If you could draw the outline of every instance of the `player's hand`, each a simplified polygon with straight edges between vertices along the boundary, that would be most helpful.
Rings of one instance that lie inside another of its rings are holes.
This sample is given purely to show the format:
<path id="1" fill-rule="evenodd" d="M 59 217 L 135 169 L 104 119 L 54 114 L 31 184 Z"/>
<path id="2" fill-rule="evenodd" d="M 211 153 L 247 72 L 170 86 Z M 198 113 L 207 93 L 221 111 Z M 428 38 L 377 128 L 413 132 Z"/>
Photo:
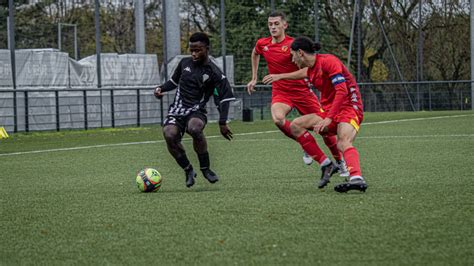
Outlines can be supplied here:
<path id="1" fill-rule="evenodd" d="M 251 80 L 247 85 L 247 91 L 250 96 L 251 94 L 251 93 L 255 92 L 255 88 L 257 81 L 255 80 Z"/>
<path id="2" fill-rule="evenodd" d="M 230 142 L 233 138 L 233 134 L 227 124 L 223 125 L 218 126 L 220 127 L 220 131 L 223 137 L 229 140 Z"/>
<path id="3" fill-rule="evenodd" d="M 265 76 L 262 80 L 263 83 L 268 85 L 269 84 L 270 84 L 276 81 L 280 80 L 280 76 L 277 74 L 269 74 Z"/>
<path id="4" fill-rule="evenodd" d="M 320 133 L 324 134 L 328 132 L 328 126 L 332 123 L 332 119 L 330 118 L 325 118 L 317 123 L 314 127 L 314 132 L 319 133 Z"/>
<path id="5" fill-rule="evenodd" d="M 157 89 L 156 87 L 154 91 L 154 95 L 157 99 L 161 99 L 164 95 L 165 94 L 161 92 L 162 88 L 161 87 L 157 87 Z"/>

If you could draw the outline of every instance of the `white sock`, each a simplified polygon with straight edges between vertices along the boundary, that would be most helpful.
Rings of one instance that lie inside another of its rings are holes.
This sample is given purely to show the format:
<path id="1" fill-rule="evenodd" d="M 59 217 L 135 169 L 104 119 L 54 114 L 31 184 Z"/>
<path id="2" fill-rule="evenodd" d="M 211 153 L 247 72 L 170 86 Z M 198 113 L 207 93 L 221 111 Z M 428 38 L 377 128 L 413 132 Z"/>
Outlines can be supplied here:
<path id="1" fill-rule="evenodd" d="M 350 181 L 357 180 L 363 180 L 365 179 L 361 176 L 352 176 L 351 178 L 350 176 Z"/>
<path id="2" fill-rule="evenodd" d="M 328 158 L 326 158 L 320 166 L 323 167 L 328 165 L 331 164 L 331 160 Z"/>

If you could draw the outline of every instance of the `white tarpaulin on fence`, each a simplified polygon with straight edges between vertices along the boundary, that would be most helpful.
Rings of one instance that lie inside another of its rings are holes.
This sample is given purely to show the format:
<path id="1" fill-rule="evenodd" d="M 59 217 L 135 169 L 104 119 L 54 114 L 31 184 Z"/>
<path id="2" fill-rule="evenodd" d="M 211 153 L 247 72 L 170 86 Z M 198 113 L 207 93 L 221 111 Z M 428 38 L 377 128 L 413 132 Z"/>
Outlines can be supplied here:
<path id="1" fill-rule="evenodd" d="M 11 69 L 11 60 L 10 51 L 8 50 L 0 49 L 0 90 L 3 86 L 8 87 L 12 87 L 13 85 Z"/>
<path id="2" fill-rule="evenodd" d="M 103 87 L 120 86 L 148 86 L 160 84 L 160 77 L 157 56 L 149 54 L 126 54 L 122 55 L 116 54 L 109 53 L 105 54 L 101 54 L 101 82 Z M 78 86 L 85 87 L 92 87 L 97 85 L 96 54 L 77 61 L 70 58 L 70 83 L 72 87 Z"/>
<path id="3" fill-rule="evenodd" d="M 43 87 L 63 87 L 67 86 L 68 78 L 68 54 L 52 49 L 25 49 L 15 51 L 16 73 L 16 86 L 27 87 L 31 86 L 36 88 Z M 11 71 L 10 50 L 0 50 L 0 85 L 5 86 L 13 86 Z"/>
<path id="4" fill-rule="evenodd" d="M 69 58 L 67 54 L 53 49 L 26 49 L 15 51 L 16 65 L 17 89 L 28 90 L 45 90 L 44 92 L 36 91 L 29 91 L 26 98 L 26 92 L 17 92 L 16 100 L 17 120 L 17 127 L 19 131 L 28 130 L 55 130 L 59 122 L 59 128 L 84 128 L 87 120 L 87 127 L 111 126 L 113 120 L 116 126 L 136 124 L 138 115 L 142 124 L 157 123 L 161 121 L 160 110 L 160 101 L 154 98 L 152 89 L 145 89 L 163 83 L 160 77 L 157 56 L 153 54 L 128 54 L 122 55 L 110 53 L 101 54 L 101 78 L 102 88 L 108 88 L 102 92 L 96 91 L 80 91 L 87 88 L 92 89 L 97 88 L 96 54 L 77 61 Z M 6 127 L 8 131 L 12 131 L 13 125 L 14 109 L 13 92 L 7 92 L 1 93 L 3 89 L 13 89 L 10 54 L 10 50 L 0 50 L 0 126 Z M 226 56 L 227 78 L 233 85 L 233 56 Z M 218 119 L 218 112 L 211 100 L 208 106 L 210 121 Z M 165 116 L 172 100 L 174 92 L 170 92 L 162 101 Z M 180 60 L 185 56 L 180 55 L 172 59 L 168 66 L 168 72 L 172 73 Z M 222 68 L 222 57 L 216 59 L 212 58 L 218 67 Z M 229 119 L 234 117 L 234 108 L 230 109 Z M 116 87 L 127 88 L 127 90 L 114 90 L 112 98 L 112 90 Z M 46 90 L 59 89 L 58 93 Z"/>

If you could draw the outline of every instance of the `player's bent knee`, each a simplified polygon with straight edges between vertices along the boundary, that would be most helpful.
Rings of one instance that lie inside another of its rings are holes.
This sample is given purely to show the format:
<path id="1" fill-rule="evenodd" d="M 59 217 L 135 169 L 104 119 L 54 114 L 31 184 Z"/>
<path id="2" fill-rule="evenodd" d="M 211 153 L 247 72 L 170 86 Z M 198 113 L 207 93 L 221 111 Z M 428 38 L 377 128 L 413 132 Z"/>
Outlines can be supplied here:
<path id="1" fill-rule="evenodd" d="M 272 117 L 274 123 L 278 126 L 284 126 L 286 118 L 285 120 L 284 116 L 283 118 L 276 117 Z"/>
<path id="2" fill-rule="evenodd" d="M 349 140 L 339 139 L 337 142 L 337 146 L 340 151 L 343 152 L 348 148 L 352 146 L 352 144 Z"/>
<path id="3" fill-rule="evenodd" d="M 293 121 L 290 125 L 291 133 L 295 136 L 299 136 L 305 131 L 303 127 L 300 125 L 299 125 L 298 121 Z"/>
<path id="4" fill-rule="evenodd" d="M 203 131 L 202 127 L 192 127 L 188 128 L 188 133 L 194 138 L 202 138 L 203 136 Z"/>
<path id="5" fill-rule="evenodd" d="M 179 140 L 179 133 L 176 129 L 167 127 L 166 126 L 163 130 L 163 135 L 164 137 L 167 141 L 172 140 Z"/>

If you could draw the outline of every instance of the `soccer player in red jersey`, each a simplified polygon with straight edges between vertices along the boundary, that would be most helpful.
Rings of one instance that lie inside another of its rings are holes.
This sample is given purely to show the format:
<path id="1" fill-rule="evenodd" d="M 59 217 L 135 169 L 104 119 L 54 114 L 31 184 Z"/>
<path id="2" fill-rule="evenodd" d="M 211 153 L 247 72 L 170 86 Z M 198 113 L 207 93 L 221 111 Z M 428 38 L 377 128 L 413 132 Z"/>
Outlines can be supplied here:
<path id="1" fill-rule="evenodd" d="M 287 136 L 298 141 L 305 151 L 303 140 L 312 138 L 312 142 L 316 143 L 310 132 L 303 138 L 297 138 L 291 133 L 290 122 L 286 118 L 287 114 L 294 108 L 302 115 L 315 113 L 323 116 L 319 101 L 313 91 L 309 88 L 307 83 L 302 78 L 298 80 L 280 80 L 272 82 L 272 74 L 287 73 L 299 70 L 291 61 L 290 46 L 294 39 L 284 33 L 288 25 L 283 12 L 272 12 L 268 18 L 268 26 L 271 36 L 259 39 L 256 44 L 252 52 L 251 58 L 252 68 L 252 79 L 247 85 L 247 90 L 249 94 L 255 91 L 259 61 L 261 55 L 265 58 L 270 75 L 264 76 L 264 83 L 272 83 L 272 102 L 271 108 L 272 118 L 277 127 Z M 339 170 L 341 175 L 348 174 L 341 154 L 337 148 L 336 137 L 327 135 L 323 137 L 324 141 L 330 150 L 336 160 L 336 164 L 332 162 L 317 145 L 313 147 L 311 156 L 320 164 L 322 172 L 322 179 L 329 179 L 332 174 Z M 310 164 L 312 160 L 304 162 Z M 306 71 L 301 70 L 303 74 Z"/>
<path id="2" fill-rule="evenodd" d="M 301 136 L 305 134 L 307 128 L 312 128 L 322 135 L 337 135 L 337 145 L 339 149 L 343 154 L 351 176 L 343 183 L 335 186 L 335 190 L 339 192 L 346 192 L 350 190 L 356 190 L 365 191 L 368 187 L 365 180 L 361 174 L 359 155 L 357 149 L 353 146 L 353 142 L 358 132 L 363 119 L 363 106 L 359 89 L 357 83 L 352 75 L 344 65 L 336 56 L 329 54 L 320 54 L 316 53 L 321 49 L 320 43 L 315 43 L 310 39 L 306 37 L 297 37 L 291 45 L 292 60 L 300 69 L 307 68 L 307 76 L 312 84 L 321 92 L 320 99 L 323 109 L 327 111 L 327 115 L 322 117 L 315 114 L 311 114 L 296 118 L 291 124 L 292 133 L 296 136 Z M 303 77 L 300 72 L 294 72 L 289 74 L 279 75 L 275 79 L 295 79 Z M 314 143 L 308 143 L 309 147 Z M 308 153 L 312 155 L 310 151 Z"/>

